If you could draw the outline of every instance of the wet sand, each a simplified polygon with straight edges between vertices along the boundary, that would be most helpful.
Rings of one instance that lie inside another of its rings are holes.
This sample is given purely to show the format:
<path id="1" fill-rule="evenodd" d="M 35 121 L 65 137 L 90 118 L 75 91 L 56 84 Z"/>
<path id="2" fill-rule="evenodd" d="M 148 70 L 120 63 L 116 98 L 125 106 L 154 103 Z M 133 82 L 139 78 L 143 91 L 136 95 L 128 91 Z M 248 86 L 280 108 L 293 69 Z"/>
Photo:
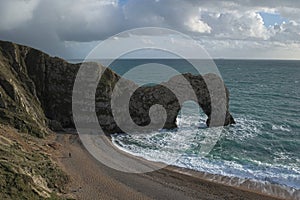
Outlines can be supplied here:
<path id="1" fill-rule="evenodd" d="M 206 180 L 201 177 L 201 173 L 199 173 L 174 167 L 168 167 L 152 172 L 141 174 L 124 173 L 110 168 L 102 164 L 89 154 L 80 141 L 77 135 L 71 134 L 57 134 L 55 140 L 57 144 L 57 153 L 55 159 L 58 163 L 67 173 L 71 177 L 71 181 L 69 185 L 69 192 L 77 199 L 90 200 L 106 199 L 104 200 L 115 199 L 160 199 L 169 200 L 180 199 L 178 200 L 191 199 L 218 200 L 220 199 L 238 200 L 273 200 L 280 199 L 242 188 L 234 187 Z M 183 172 L 179 174 L 178 171 Z M 71 158 L 69 155 L 71 152 Z M 189 175 L 183 173 L 189 173 Z"/>

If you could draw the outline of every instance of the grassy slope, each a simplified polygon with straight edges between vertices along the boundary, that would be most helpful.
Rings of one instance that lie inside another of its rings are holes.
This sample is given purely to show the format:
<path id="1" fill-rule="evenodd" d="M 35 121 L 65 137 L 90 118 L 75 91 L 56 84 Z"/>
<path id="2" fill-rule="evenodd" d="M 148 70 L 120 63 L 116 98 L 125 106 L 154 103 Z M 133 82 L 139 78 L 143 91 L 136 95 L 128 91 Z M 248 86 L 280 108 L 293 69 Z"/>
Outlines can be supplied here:
<path id="1" fill-rule="evenodd" d="M 53 150 L 47 141 L 47 139 L 38 139 L 27 134 L 20 133 L 16 130 L 7 126 L 0 125 L 0 199 L 11 199 L 15 200 L 20 199 L 28 199 L 32 200 L 39 199 L 64 199 L 61 194 L 65 192 L 69 177 L 60 169 L 56 165 L 50 158 L 51 150 Z"/>

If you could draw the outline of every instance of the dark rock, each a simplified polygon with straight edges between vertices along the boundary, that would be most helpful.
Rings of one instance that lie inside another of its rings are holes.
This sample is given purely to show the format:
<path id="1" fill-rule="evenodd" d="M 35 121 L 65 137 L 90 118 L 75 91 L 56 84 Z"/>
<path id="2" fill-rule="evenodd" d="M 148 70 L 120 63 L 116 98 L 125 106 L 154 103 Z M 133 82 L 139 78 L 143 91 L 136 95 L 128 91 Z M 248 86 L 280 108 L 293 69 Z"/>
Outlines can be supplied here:
<path id="1" fill-rule="evenodd" d="M 16 126 L 32 127 L 31 131 L 35 131 L 46 132 L 47 122 L 51 119 L 48 125 L 51 129 L 57 131 L 66 128 L 74 128 L 72 108 L 72 97 L 73 87 L 76 76 L 81 64 L 71 64 L 59 58 L 53 57 L 35 49 L 7 42 L 0 41 L 0 112 L 5 114 L 0 117 L 0 121 L 8 123 L 16 123 Z M 160 104 L 166 109 L 167 117 L 164 127 L 170 129 L 176 127 L 176 119 L 181 106 L 185 100 L 193 100 L 198 103 L 208 117 L 207 124 L 210 126 L 219 126 L 228 125 L 234 123 L 233 117 L 230 115 L 228 103 L 229 99 L 229 93 L 222 80 L 214 74 L 200 75 L 184 74 L 187 83 L 180 83 L 180 76 L 176 76 L 172 78 L 167 82 L 160 85 L 139 88 L 135 91 L 130 99 L 129 111 L 133 122 L 138 125 L 144 126 L 150 123 L 149 111 L 152 106 L 156 104 Z M 96 63 L 85 63 L 85 65 L 93 65 L 98 67 L 100 71 L 104 72 L 98 84 L 95 96 L 96 111 L 99 123 L 104 131 L 108 134 L 122 131 L 117 125 L 113 116 L 111 108 L 111 95 L 116 84 L 121 78 L 114 72 Z M 122 89 L 126 89 L 119 93 L 120 97 L 128 95 L 128 86 L 138 87 L 132 82 L 127 80 Z M 192 94 L 186 92 L 189 84 L 191 85 L 196 97 L 191 99 Z M 215 83 L 211 89 L 216 93 L 211 95 L 207 86 L 207 82 Z M 88 97 L 91 95 L 82 90 L 82 97 Z M 218 97 L 218 92 L 222 93 L 223 87 L 225 96 Z M 124 124 L 127 123 L 128 118 L 124 118 Z M 158 123 L 162 119 L 156 119 Z M 177 91 L 175 96 L 173 90 Z M 225 116 L 220 116 L 222 112 Z M 180 101 L 176 98 L 179 97 Z"/>
<path id="2" fill-rule="evenodd" d="M 14 88 L 12 84 L 7 80 L 6 80 L 2 77 L 0 77 L 0 86 L 2 87 L 12 100 L 15 100 L 16 96 Z"/>
<path id="3" fill-rule="evenodd" d="M 148 125 L 150 122 L 149 111 L 150 107 L 156 104 L 162 105 L 167 110 L 167 119 L 164 128 L 168 129 L 177 127 L 176 124 L 176 119 L 183 103 L 186 101 L 191 100 L 197 102 L 204 112 L 208 117 L 207 122 L 207 126 L 226 126 L 235 123 L 233 118 L 229 112 L 229 93 L 220 77 L 214 74 L 207 74 L 203 76 L 200 75 L 184 74 L 186 81 L 182 81 L 181 74 L 172 78 L 167 82 L 163 83 L 163 85 L 159 85 L 146 87 L 141 87 L 137 90 L 135 92 L 131 98 L 130 111 L 131 116 L 136 124 L 141 125 Z M 215 103 L 218 107 L 216 110 L 216 115 L 223 115 L 219 119 L 215 119 L 213 124 L 211 123 L 212 111 L 211 103 L 212 101 L 207 85 L 210 82 L 212 86 L 216 86 L 220 88 L 219 91 L 223 86 L 224 92 L 220 91 L 219 95 L 214 97 L 217 101 L 221 101 L 223 97 L 223 104 L 219 103 Z M 177 92 L 175 97 L 175 95 L 170 89 Z M 196 96 L 197 97 L 193 98 L 193 91 Z M 192 89 L 188 88 L 192 85 Z M 223 111 L 218 111 L 223 108 Z M 177 100 L 181 100 L 181 103 Z"/>
<path id="4" fill-rule="evenodd" d="M 64 130 L 60 122 L 59 122 L 55 120 L 49 120 L 48 124 L 49 128 L 53 131 L 63 131 Z"/>
<path id="5" fill-rule="evenodd" d="M 31 48 L 7 42 L 0 41 L 0 90 L 2 102 L 0 108 L 0 122 L 2 123 L 9 124 L 23 131 L 31 133 L 37 136 L 41 137 L 47 133 L 46 122 L 46 118 L 45 116 L 39 100 L 35 94 L 35 85 L 27 73 L 27 67 L 24 60 L 26 58 L 27 52 L 31 50 Z"/>
<path id="6" fill-rule="evenodd" d="M 1 93 L 0 91 L 0 108 L 6 108 L 6 105 Z"/>

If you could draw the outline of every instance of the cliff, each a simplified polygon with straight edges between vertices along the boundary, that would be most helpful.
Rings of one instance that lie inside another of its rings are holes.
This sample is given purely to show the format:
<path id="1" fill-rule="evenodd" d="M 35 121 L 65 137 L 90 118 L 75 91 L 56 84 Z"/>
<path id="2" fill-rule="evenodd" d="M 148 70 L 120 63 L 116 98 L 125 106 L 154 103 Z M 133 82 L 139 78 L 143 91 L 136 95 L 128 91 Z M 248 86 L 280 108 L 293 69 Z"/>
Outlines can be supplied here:
<path id="1" fill-rule="evenodd" d="M 81 64 L 71 64 L 59 58 L 50 56 L 42 52 L 32 48 L 7 42 L 0 41 L 0 122 L 11 125 L 18 129 L 28 132 L 41 137 L 47 133 L 48 128 L 57 131 L 66 128 L 74 128 L 74 124 L 72 116 L 72 95 L 74 82 L 78 71 Z M 166 108 L 167 114 L 167 118 L 164 128 L 172 128 L 176 127 L 176 119 L 177 115 L 180 110 L 180 106 L 183 102 L 178 101 L 173 93 L 165 86 L 169 84 L 183 89 L 187 86 L 179 86 L 175 83 L 178 77 L 173 77 L 164 85 L 160 85 L 138 88 L 130 99 L 130 114 L 133 121 L 139 125 L 144 126 L 150 123 L 149 112 L 149 108 L 155 104 L 161 104 Z M 111 95 L 115 85 L 120 78 L 116 73 L 98 64 L 92 63 L 98 66 L 104 73 L 98 85 L 95 97 L 96 105 L 96 111 L 100 125 L 107 134 L 118 132 L 123 132 L 117 125 L 113 117 L 110 103 Z M 209 91 L 204 80 L 209 80 L 216 81 L 220 84 L 224 85 L 221 79 L 213 74 L 195 76 L 191 74 L 184 74 L 185 78 L 190 82 L 197 96 L 196 100 L 208 117 L 207 125 L 212 126 L 219 126 L 232 124 L 234 121 L 228 110 L 229 94 L 226 88 L 225 109 L 226 116 L 224 122 L 213 124 L 211 122 L 212 111 L 211 102 Z M 128 84 L 135 84 L 127 80 Z"/>

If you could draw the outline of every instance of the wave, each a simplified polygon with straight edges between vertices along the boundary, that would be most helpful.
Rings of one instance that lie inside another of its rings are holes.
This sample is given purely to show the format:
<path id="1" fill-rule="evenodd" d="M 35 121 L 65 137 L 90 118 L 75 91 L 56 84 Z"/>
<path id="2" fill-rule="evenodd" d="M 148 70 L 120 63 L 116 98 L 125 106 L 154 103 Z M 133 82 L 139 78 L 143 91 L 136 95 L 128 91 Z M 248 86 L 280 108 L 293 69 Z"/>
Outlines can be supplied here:
<path id="1" fill-rule="evenodd" d="M 281 140 L 273 132 L 289 133 L 293 130 L 287 125 L 271 124 L 265 121 L 260 121 L 242 116 L 236 116 L 237 124 L 223 129 L 218 142 L 215 147 L 207 156 L 203 157 L 200 151 L 203 140 L 212 134 L 213 129 L 207 128 L 205 124 L 206 116 L 197 114 L 197 121 L 195 112 L 194 114 L 179 116 L 178 121 L 179 128 L 173 131 L 167 130 L 162 130 L 148 134 L 129 135 L 119 134 L 112 135 L 113 144 L 122 150 L 135 156 L 139 156 L 151 161 L 162 162 L 166 164 L 212 174 L 241 179 L 241 184 L 246 180 L 252 180 L 260 184 L 276 184 L 288 189 L 291 195 L 300 193 L 300 168 L 299 164 L 300 158 L 294 156 L 297 154 L 286 152 L 281 146 Z"/>
<path id="2" fill-rule="evenodd" d="M 272 125 L 272 130 L 278 130 L 282 131 L 291 132 L 291 128 L 289 126 L 285 125 Z"/>

